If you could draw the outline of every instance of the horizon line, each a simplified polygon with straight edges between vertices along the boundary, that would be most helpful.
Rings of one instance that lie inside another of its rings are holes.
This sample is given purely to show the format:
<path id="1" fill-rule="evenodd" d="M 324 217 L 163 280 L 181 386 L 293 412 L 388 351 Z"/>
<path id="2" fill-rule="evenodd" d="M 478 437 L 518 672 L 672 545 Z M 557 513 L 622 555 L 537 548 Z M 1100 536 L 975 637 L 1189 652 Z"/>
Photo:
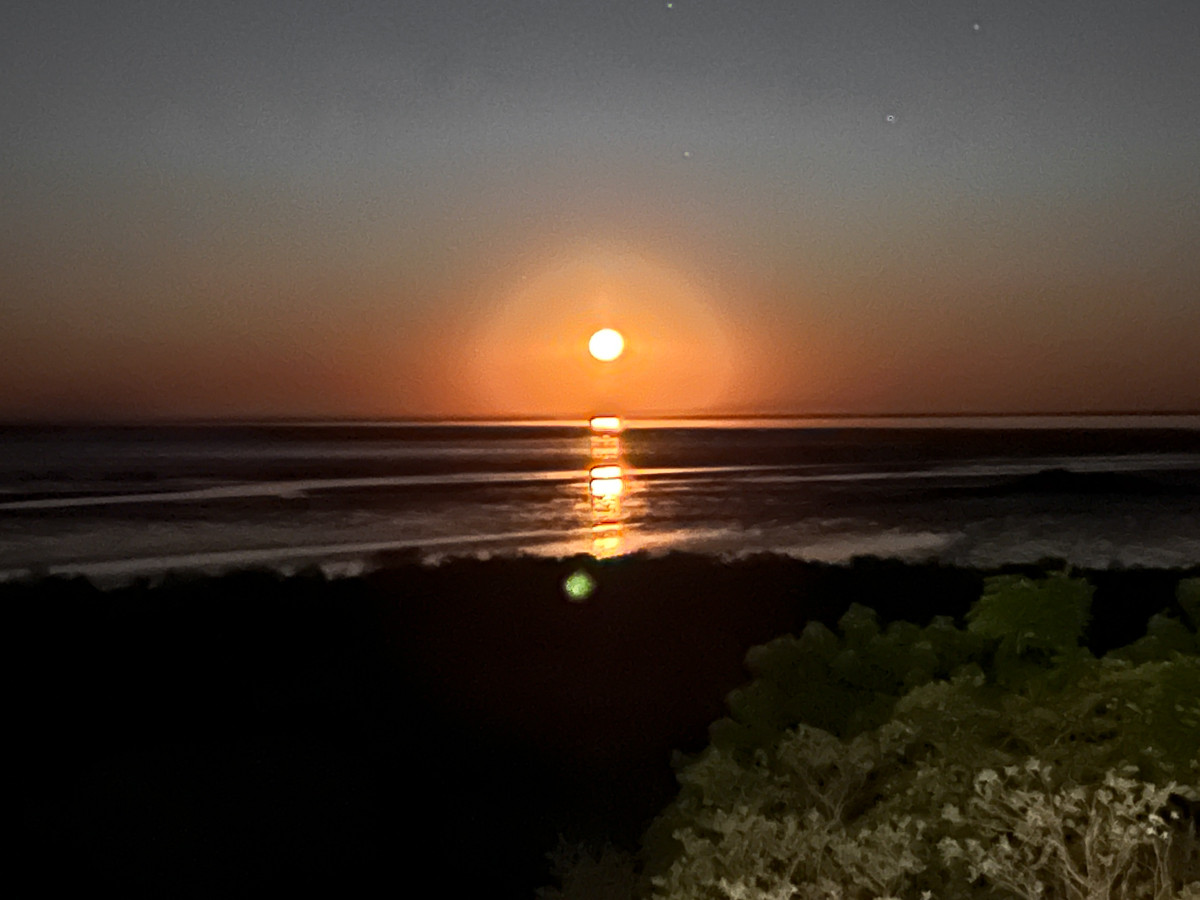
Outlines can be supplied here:
<path id="1" fill-rule="evenodd" d="M 225 417 L 214 416 L 95 418 L 24 418 L 0 419 L 0 428 L 51 427 L 136 427 L 154 426 L 355 424 L 506 425 L 568 425 L 576 422 L 585 423 L 595 413 L 581 414 L 578 418 L 548 415 L 487 415 L 419 416 L 291 415 L 269 416 L 240 415 Z M 627 422 L 650 421 L 701 421 L 726 420 L 767 422 L 799 419 L 832 420 L 874 419 L 883 420 L 919 419 L 1114 418 L 1200 417 L 1200 409 L 1124 410 L 1101 409 L 1097 410 L 1016 411 L 886 412 L 711 413 L 651 414 L 620 417 Z"/>

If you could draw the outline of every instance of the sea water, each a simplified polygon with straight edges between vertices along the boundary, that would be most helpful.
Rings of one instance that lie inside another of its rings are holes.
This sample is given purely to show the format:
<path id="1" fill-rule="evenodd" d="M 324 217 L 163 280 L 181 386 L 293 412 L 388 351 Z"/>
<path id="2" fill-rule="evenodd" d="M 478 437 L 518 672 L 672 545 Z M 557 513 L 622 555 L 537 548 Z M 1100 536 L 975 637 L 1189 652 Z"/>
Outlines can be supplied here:
<path id="1" fill-rule="evenodd" d="M 587 475 L 596 449 L 587 422 L 430 423 L 362 422 L 223 423 L 140 426 L 28 426 L 0 428 L 0 578 L 36 573 L 83 574 L 107 582 L 183 569 L 218 571 L 252 564 L 290 570 L 317 563 L 332 572 L 356 572 L 389 556 L 433 560 L 456 555 L 534 554 L 607 556 L 675 550 L 735 555 L 767 551 L 832 562 L 868 555 L 984 566 L 1057 557 L 1079 566 L 1188 566 L 1200 564 L 1200 415 L 1171 417 L 680 420 L 629 422 L 617 438 L 623 485 L 616 506 L 599 517 Z"/>

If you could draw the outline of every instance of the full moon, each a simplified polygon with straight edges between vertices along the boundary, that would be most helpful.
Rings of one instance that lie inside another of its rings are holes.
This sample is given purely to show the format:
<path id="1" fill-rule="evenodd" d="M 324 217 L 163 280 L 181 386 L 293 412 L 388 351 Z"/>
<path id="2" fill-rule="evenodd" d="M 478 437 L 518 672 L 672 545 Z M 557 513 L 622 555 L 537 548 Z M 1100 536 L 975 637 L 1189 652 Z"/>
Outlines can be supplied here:
<path id="1" fill-rule="evenodd" d="M 595 332 L 589 340 L 588 347 L 590 354 L 599 361 L 613 361 L 621 355 L 624 349 L 624 338 L 617 330 L 605 328 Z"/>

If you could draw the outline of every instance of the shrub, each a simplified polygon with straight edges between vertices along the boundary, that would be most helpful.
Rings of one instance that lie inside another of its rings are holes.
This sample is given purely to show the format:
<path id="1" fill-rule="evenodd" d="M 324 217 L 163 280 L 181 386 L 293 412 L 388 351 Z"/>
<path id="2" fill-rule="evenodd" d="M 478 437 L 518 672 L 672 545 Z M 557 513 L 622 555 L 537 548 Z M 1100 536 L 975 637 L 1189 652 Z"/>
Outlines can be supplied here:
<path id="1" fill-rule="evenodd" d="M 1033 757 L 1023 764 L 998 771 L 983 768 L 974 778 L 973 793 L 963 809 L 947 805 L 941 816 L 960 828 L 961 837 L 943 837 L 937 848 L 946 867 L 959 873 L 961 883 L 984 883 L 1023 898 L 1055 897 L 1070 900 L 1135 900 L 1169 900 L 1185 889 L 1185 864 L 1191 850 L 1175 844 L 1194 842 L 1196 837 L 1171 829 L 1160 813 L 1173 787 L 1156 787 L 1128 776 L 1132 773 L 1109 770 L 1101 784 L 1085 786 L 1059 783 L 1051 767 Z"/>
<path id="2" fill-rule="evenodd" d="M 983 594 L 967 615 L 969 632 L 996 643 L 995 676 L 1003 683 L 1014 684 L 1023 681 L 1032 670 L 1043 669 L 1080 653 L 1079 646 L 1089 618 L 1093 589 L 1087 581 L 1059 573 L 1036 581 L 1019 575 L 994 576 L 986 580 Z"/>

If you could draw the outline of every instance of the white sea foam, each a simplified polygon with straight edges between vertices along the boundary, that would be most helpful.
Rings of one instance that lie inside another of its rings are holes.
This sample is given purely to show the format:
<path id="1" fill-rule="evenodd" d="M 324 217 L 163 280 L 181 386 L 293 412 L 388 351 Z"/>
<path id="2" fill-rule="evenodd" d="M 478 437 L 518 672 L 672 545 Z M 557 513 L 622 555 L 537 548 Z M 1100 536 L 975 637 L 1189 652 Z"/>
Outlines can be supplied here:
<path id="1" fill-rule="evenodd" d="M 911 532 L 896 529 L 873 532 L 852 532 L 835 535 L 785 548 L 784 552 L 790 555 L 810 560 L 834 563 L 845 562 L 856 556 L 870 555 L 910 560 L 925 560 L 937 558 L 961 536 L 955 533 Z"/>

